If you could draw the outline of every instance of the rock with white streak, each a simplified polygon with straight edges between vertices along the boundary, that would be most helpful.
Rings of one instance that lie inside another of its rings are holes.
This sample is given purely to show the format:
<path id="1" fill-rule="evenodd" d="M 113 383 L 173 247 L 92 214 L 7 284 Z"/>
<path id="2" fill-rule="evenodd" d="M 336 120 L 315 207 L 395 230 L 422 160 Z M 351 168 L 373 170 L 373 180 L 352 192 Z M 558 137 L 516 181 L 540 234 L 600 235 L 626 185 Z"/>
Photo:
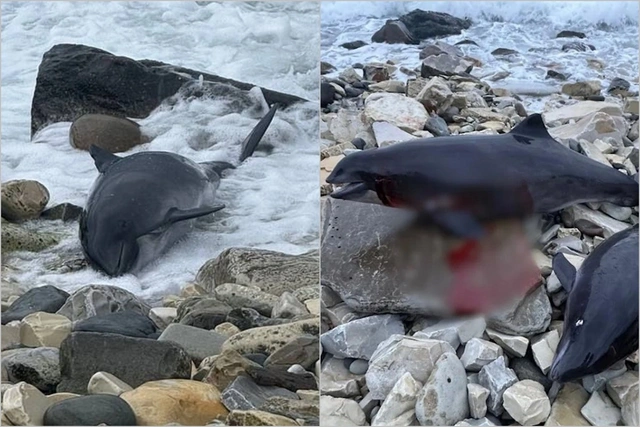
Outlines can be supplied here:
<path id="1" fill-rule="evenodd" d="M 416 417 L 421 425 L 452 425 L 467 418 L 469 414 L 469 406 L 467 396 L 467 382 L 466 373 L 462 364 L 455 354 L 445 353 L 438 359 L 432 372 L 425 384 L 424 388 L 418 393 L 416 407 Z"/>
<path id="2" fill-rule="evenodd" d="M 413 378 L 410 373 L 405 373 L 394 386 L 385 399 L 379 410 L 373 419 L 371 425 L 376 426 L 414 425 L 415 421 L 415 411 L 417 396 L 424 385 Z M 401 423 L 400 420 L 409 422 Z"/>
<path id="3" fill-rule="evenodd" d="M 590 426 L 589 422 L 583 417 L 580 411 L 587 402 L 589 398 L 589 393 L 584 390 L 578 383 L 565 383 L 562 387 L 551 407 L 551 412 L 549 417 L 545 423 L 545 426 Z"/>
<path id="4" fill-rule="evenodd" d="M 521 425 L 537 425 L 546 420 L 549 416 L 551 408 L 550 401 L 546 394 L 543 386 L 535 381 L 529 380 L 523 380 L 509 387 L 503 394 L 504 406 L 505 410 Z"/>
<path id="5" fill-rule="evenodd" d="M 118 396 L 127 391 L 134 390 L 131 386 L 108 372 L 103 372 L 101 371 L 94 374 L 90 379 L 88 385 L 88 394 L 108 394 Z"/>
<path id="6" fill-rule="evenodd" d="M 372 129 L 377 143 L 379 147 L 383 147 L 389 145 L 399 142 L 404 142 L 416 138 L 415 136 L 402 130 L 393 124 L 385 122 L 374 122 L 372 125 Z"/>
<path id="7" fill-rule="evenodd" d="M 586 206 L 579 204 L 573 205 L 563 210 L 561 216 L 563 221 L 566 225 L 571 227 L 577 224 L 579 228 L 584 226 L 584 224 L 590 224 L 589 228 L 596 228 L 602 230 L 602 236 L 606 239 L 612 235 L 629 227 L 629 224 L 616 220 L 601 212 L 591 209 Z M 577 223 L 582 220 L 582 225 Z"/>
<path id="8" fill-rule="evenodd" d="M 21 382 L 6 390 L 3 395 L 2 402 L 2 412 L 9 420 L 14 425 L 21 426 L 42 426 L 44 422 L 43 417 L 46 410 L 51 404 L 45 395 L 33 386 L 25 382 Z"/>
<path id="9" fill-rule="evenodd" d="M 487 329 L 486 332 L 490 339 L 497 344 L 510 355 L 517 357 L 524 357 L 526 353 L 530 341 L 525 337 L 514 335 L 504 334 L 492 329 Z"/>
<path id="10" fill-rule="evenodd" d="M 518 379 L 514 371 L 506 366 L 504 355 L 483 367 L 480 371 L 478 375 L 479 384 L 489 390 L 490 392 L 487 402 L 487 408 L 493 415 L 500 416 L 503 412 L 503 394 L 506 389 L 517 382 Z"/>
<path id="11" fill-rule="evenodd" d="M 626 397 L 633 388 L 638 388 L 638 382 L 639 380 L 638 371 L 627 371 L 622 375 L 612 379 L 607 382 L 606 387 L 607 392 L 611 399 L 621 408 Z"/>
<path id="12" fill-rule="evenodd" d="M 22 319 L 20 329 L 20 336 L 22 345 L 29 347 L 54 347 L 59 348 L 63 340 L 71 333 L 72 323 L 67 317 L 57 314 L 41 312 L 37 312 L 29 315 Z"/>
<path id="13" fill-rule="evenodd" d="M 443 325 L 437 324 L 428 327 L 414 334 L 413 337 L 417 338 L 421 338 L 437 340 L 441 340 L 449 343 L 455 351 L 460 345 L 460 340 L 458 334 L 457 328 L 453 325 Z"/>
<path id="14" fill-rule="evenodd" d="M 636 386 L 632 387 L 625 397 L 623 403 L 621 412 L 622 418 L 625 424 L 629 426 L 636 426 L 640 425 L 639 408 L 639 399 L 638 386 L 636 383 Z"/>
<path id="15" fill-rule="evenodd" d="M 460 360 L 463 364 L 466 370 L 474 372 L 479 371 L 482 367 L 495 360 L 499 357 L 503 355 L 503 350 L 499 345 L 479 338 L 473 338 L 466 344 L 464 352 Z"/>
<path id="16" fill-rule="evenodd" d="M 369 360 L 375 351 L 379 344 L 395 334 L 404 334 L 404 327 L 402 322 L 398 316 L 394 315 L 374 315 L 349 322 L 338 326 L 322 335 L 321 340 L 324 351 L 339 357 L 344 358 L 348 357 Z"/>
<path id="17" fill-rule="evenodd" d="M 454 349 L 446 342 L 437 340 L 419 339 L 402 335 L 394 335 L 379 345 L 369 362 L 369 368 L 366 374 L 366 382 L 372 398 L 381 400 L 385 398 L 401 376 L 408 372 L 418 381 L 423 383 L 427 381 L 433 369 L 436 362 L 442 354 L 447 353 L 455 354 Z"/>
<path id="18" fill-rule="evenodd" d="M 506 334 L 521 335 L 527 337 L 547 330 L 551 320 L 552 310 L 550 300 L 543 286 L 539 286 L 536 290 L 527 295 L 520 301 L 502 310 L 498 313 L 492 315 L 488 320 L 488 326 L 493 329 Z M 549 264 L 549 274 L 551 270 Z"/>
<path id="19" fill-rule="evenodd" d="M 546 123 L 550 123 L 557 122 L 566 123 L 572 120 L 577 120 L 596 112 L 602 112 L 612 116 L 622 116 L 622 110 L 618 104 L 612 103 L 593 101 L 582 101 L 574 104 L 566 106 L 544 113 L 543 117 Z"/>
<path id="20" fill-rule="evenodd" d="M 487 399 L 489 395 L 489 390 L 482 386 L 478 384 L 472 383 L 467 383 L 467 391 L 469 406 L 470 416 L 475 419 L 479 419 L 485 417 L 487 410 Z"/>
<path id="21" fill-rule="evenodd" d="M 497 426 L 501 424 L 497 424 L 488 418 L 486 417 L 482 417 L 484 418 L 476 419 L 467 419 L 459 422 L 454 425 L 457 426 L 471 426 L 475 427 L 484 426 Z"/>
<path id="22" fill-rule="evenodd" d="M 588 401 L 581 410 L 581 414 L 594 426 L 615 426 L 622 419 L 621 415 L 621 411 L 603 391 L 597 391 L 592 394 Z"/>
<path id="23" fill-rule="evenodd" d="M 418 101 L 400 94 L 384 93 L 376 93 L 367 97 L 365 104 L 365 114 L 368 119 L 372 121 L 383 121 L 388 122 L 404 130 L 411 132 L 417 130 L 422 130 L 429 117 L 425 107 Z"/>
<path id="24" fill-rule="evenodd" d="M 363 411 L 358 404 L 358 403 L 352 400 L 322 395 L 320 398 L 320 415 L 323 425 L 348 426 L 362 426 L 366 425 L 366 417 Z"/>
<path id="25" fill-rule="evenodd" d="M 149 317 L 156 325 L 160 329 L 164 329 L 170 324 L 174 321 L 177 316 L 177 307 L 155 307 L 150 309 L 149 313 Z"/>
<path id="26" fill-rule="evenodd" d="M 628 131 L 629 125 L 623 117 L 611 115 L 601 112 L 594 112 L 581 118 L 574 123 L 564 125 L 549 129 L 550 135 L 566 145 L 570 145 L 571 141 L 589 141 L 586 148 L 581 147 L 583 152 L 595 160 L 600 161 L 605 158 L 604 154 L 591 142 L 600 139 L 613 138 L 613 140 L 621 141 Z M 605 165 L 609 166 L 608 161 Z"/>
<path id="27" fill-rule="evenodd" d="M 534 359 L 537 365 L 545 375 L 549 372 L 555 353 L 557 347 L 560 339 L 557 331 L 553 330 L 534 338 L 531 345 Z"/>

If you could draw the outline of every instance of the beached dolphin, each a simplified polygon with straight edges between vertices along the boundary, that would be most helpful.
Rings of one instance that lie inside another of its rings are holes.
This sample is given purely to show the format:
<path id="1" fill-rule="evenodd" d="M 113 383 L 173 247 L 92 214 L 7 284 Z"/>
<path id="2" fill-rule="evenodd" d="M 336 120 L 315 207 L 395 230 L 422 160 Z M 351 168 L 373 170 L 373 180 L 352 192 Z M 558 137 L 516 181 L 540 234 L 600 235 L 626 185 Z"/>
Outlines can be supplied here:
<path id="1" fill-rule="evenodd" d="M 196 163 L 185 157 L 169 152 L 139 152 L 126 157 L 119 157 L 96 146 L 91 146 L 90 152 L 100 173 L 92 188 L 86 205 L 80 217 L 80 239 L 85 257 L 92 266 L 111 276 L 117 276 L 138 270 L 161 255 L 190 230 L 194 219 L 223 209 L 224 205 L 214 202 L 222 171 L 234 166 L 224 162 Z M 278 106 L 273 106 L 259 122 L 242 144 L 241 161 L 252 155 L 274 116 Z"/>
<path id="2" fill-rule="evenodd" d="M 638 224 L 630 228 L 615 234 L 596 247 L 584 261 L 577 272 L 563 254 L 555 255 L 553 262 L 553 268 L 558 278 L 569 294 L 567 299 L 562 336 L 556 351 L 549 375 L 552 380 L 563 382 L 572 381 L 588 375 L 599 373 L 638 350 L 638 300 L 639 294 L 638 265 Z"/>
<path id="3" fill-rule="evenodd" d="M 495 135 L 451 136 L 412 140 L 387 147 L 351 153 L 340 161 L 326 180 L 330 184 L 347 184 L 330 195 L 335 198 L 417 209 L 431 222 L 460 237 L 480 237 L 483 233 L 481 222 L 504 218 L 523 217 L 533 213 L 551 213 L 577 203 L 606 201 L 621 206 L 638 206 L 638 183 L 633 178 L 574 151 L 554 140 L 548 132 L 539 113 L 529 116 L 507 134 Z"/>

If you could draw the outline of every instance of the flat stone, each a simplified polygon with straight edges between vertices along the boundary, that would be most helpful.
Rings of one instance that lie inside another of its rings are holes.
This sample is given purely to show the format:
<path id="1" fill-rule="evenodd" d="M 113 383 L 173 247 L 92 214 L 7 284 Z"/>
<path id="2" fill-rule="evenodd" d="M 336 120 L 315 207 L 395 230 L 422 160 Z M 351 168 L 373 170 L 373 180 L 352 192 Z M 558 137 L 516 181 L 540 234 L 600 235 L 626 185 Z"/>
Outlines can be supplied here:
<path id="1" fill-rule="evenodd" d="M 274 318 L 291 318 L 305 315 L 309 313 L 305 305 L 301 302 L 290 292 L 283 292 L 278 301 L 274 306 L 271 315 Z"/>
<path id="2" fill-rule="evenodd" d="M 405 83 L 401 81 L 395 80 L 388 80 L 384 81 L 369 85 L 369 90 L 373 92 L 399 93 L 404 94 L 405 92 Z"/>
<path id="3" fill-rule="evenodd" d="M 229 337 L 241 332 L 241 330 L 236 326 L 229 322 L 224 322 L 214 327 L 214 332 Z"/>
<path id="4" fill-rule="evenodd" d="M 220 354 L 223 345 L 227 339 L 227 336 L 215 332 L 180 324 L 170 324 L 162 333 L 158 339 L 160 342 L 164 341 L 173 342 L 182 347 L 191 357 L 195 363 L 199 363 L 206 357 Z"/>
<path id="5" fill-rule="evenodd" d="M 365 114 L 368 119 L 372 121 L 381 121 L 390 123 L 403 130 L 410 132 L 416 130 L 422 130 L 429 116 L 422 104 L 414 99 L 399 94 L 387 93 L 375 93 L 366 98 L 365 105 Z"/>
<path id="6" fill-rule="evenodd" d="M 110 333 L 139 338 L 158 338 L 158 330 L 155 323 L 147 316 L 135 311 L 123 311 L 119 312 L 107 313 L 94 316 L 75 322 L 72 328 L 74 332 L 89 332 Z"/>
<path id="7" fill-rule="evenodd" d="M 128 311 L 132 311 L 140 313 L 147 316 L 150 308 L 147 304 L 141 301 L 132 293 L 116 286 L 104 285 L 89 285 L 81 288 L 71 294 L 64 304 L 57 312 L 73 321 L 83 320 L 92 317 L 113 312 Z"/>
<path id="8" fill-rule="evenodd" d="M 263 411 L 255 410 L 241 411 L 243 410 L 234 410 L 226 417 L 226 425 L 233 426 L 247 426 L 251 425 L 268 426 L 298 426 L 299 424 L 293 419 Z"/>
<path id="9" fill-rule="evenodd" d="M 319 357 L 319 341 L 317 336 L 309 335 L 302 335 L 292 339 L 282 347 L 271 354 L 266 360 L 264 364 L 265 367 L 272 366 L 290 366 L 297 363 L 306 369 L 310 369 Z"/>
<path id="10" fill-rule="evenodd" d="M 13 180 L 2 183 L 1 193 L 2 217 L 10 221 L 15 222 L 38 218 L 48 203 L 50 196 L 46 187 L 37 181 L 31 180 Z"/>
<path id="11" fill-rule="evenodd" d="M 337 398 L 330 396 L 322 395 L 320 398 L 320 406 L 322 425 L 349 426 L 363 426 L 367 424 L 367 420 L 364 412 L 356 402 L 352 400 L 343 398 Z"/>
<path id="12" fill-rule="evenodd" d="M 257 385 L 251 378 L 244 376 L 239 376 L 222 392 L 222 401 L 225 407 L 231 410 L 248 410 L 260 408 L 270 397 L 284 397 L 290 399 L 298 400 L 299 398 L 296 393 L 281 387 L 267 386 Z"/>
<path id="13" fill-rule="evenodd" d="M 118 396 L 125 392 L 133 389 L 132 387 L 108 372 L 97 372 L 90 378 L 87 390 L 89 394 L 108 394 Z"/>
<path id="14" fill-rule="evenodd" d="M 571 120 L 578 120 L 594 112 L 602 112 L 612 116 L 622 116 L 622 110 L 619 105 L 612 103 L 593 101 L 580 101 L 578 103 L 566 106 L 543 113 L 543 116 L 546 123 L 560 122 L 565 123 L 569 122 Z"/>
<path id="15" fill-rule="evenodd" d="M 465 369 L 454 353 L 444 353 L 437 361 L 424 387 L 418 394 L 415 408 L 418 421 L 422 425 L 452 425 L 469 417 L 469 407 L 467 397 L 467 381 Z"/>
<path id="16" fill-rule="evenodd" d="M 504 334 L 491 329 L 487 329 L 486 331 L 489 338 L 504 349 L 509 355 L 517 357 L 523 357 L 526 353 L 529 343 L 529 339 L 525 338 L 526 337 Z"/>
<path id="17" fill-rule="evenodd" d="M 75 426 L 98 425 L 102 424 L 127 426 L 130 425 L 137 425 L 136 417 L 132 409 L 127 402 L 116 396 L 105 394 L 100 394 L 96 395 L 82 396 L 69 398 L 51 404 L 46 411 L 44 415 L 44 426 Z"/>
<path id="18" fill-rule="evenodd" d="M 43 422 L 43 416 L 50 404 L 45 395 L 35 387 L 25 382 L 19 382 L 5 391 L 2 400 L 2 412 L 13 425 L 22 426 L 40 426 L 45 425 Z"/>
<path id="19" fill-rule="evenodd" d="M 2 248 L 4 253 L 21 251 L 32 252 L 39 252 L 57 245 L 60 241 L 60 233 L 48 232 L 41 229 L 35 230 L 24 226 L 20 224 L 14 224 L 9 222 L 2 218 L 0 231 Z M 5 306 L 3 303 L 3 309 L 6 313 Z M 41 310 L 32 310 L 36 312 Z"/>
<path id="20" fill-rule="evenodd" d="M 606 239 L 612 235 L 629 227 L 629 224 L 614 219 L 607 215 L 598 211 L 593 210 L 583 205 L 572 205 L 562 211 L 562 219 L 565 224 L 572 227 L 575 223 L 580 228 L 579 222 L 581 221 L 591 226 L 589 227 L 598 230 L 602 230 L 595 233 L 596 235 L 600 235 Z"/>
<path id="21" fill-rule="evenodd" d="M 454 350 L 457 350 L 460 345 L 460 341 L 457 329 L 454 325 L 441 325 L 440 323 L 430 326 L 417 332 L 412 336 L 415 338 L 419 338 L 437 340 L 441 340 L 449 343 Z"/>
<path id="22" fill-rule="evenodd" d="M 319 425 L 319 401 L 317 398 L 311 401 L 307 400 L 296 400 L 279 397 L 272 397 L 268 399 L 261 405 L 260 410 L 270 413 L 290 418 L 296 420 L 303 420 L 305 425 L 313 426 L 315 425 Z"/>
<path id="23" fill-rule="evenodd" d="M 170 324 L 174 321 L 177 316 L 177 308 L 173 307 L 155 307 L 150 309 L 149 313 L 149 317 L 156 325 L 159 329 L 163 330 Z"/>
<path id="24" fill-rule="evenodd" d="M 319 298 L 312 298 L 314 299 L 309 299 L 305 301 L 304 300 L 304 304 L 309 313 L 316 316 L 320 316 L 321 310 L 321 303 Z"/>
<path id="25" fill-rule="evenodd" d="M 21 325 L 20 321 L 14 321 L 2 326 L 0 330 L 1 342 L 2 343 L 1 348 L 2 351 L 15 348 L 20 347 L 21 343 L 20 333 Z"/>
<path id="26" fill-rule="evenodd" d="M 5 351 L 2 355 L 2 366 L 6 369 L 8 376 L 8 380 L 14 383 L 24 381 L 36 387 L 44 393 L 52 393 L 56 391 L 56 387 L 61 380 L 60 371 L 59 351 L 57 348 L 45 347 L 41 347 L 31 349 L 23 348 Z"/>
<path id="27" fill-rule="evenodd" d="M 149 339 L 128 337 L 116 334 L 84 332 L 73 332 L 62 344 L 60 350 L 60 369 L 62 379 L 57 389 L 58 392 L 67 391 L 78 393 L 85 393 L 90 379 L 96 372 L 103 371 L 108 372 L 135 388 L 148 381 L 170 378 L 191 378 L 191 357 L 178 345 L 172 342 L 157 341 Z M 105 353 L 105 348 L 110 350 Z"/>
<path id="28" fill-rule="evenodd" d="M 638 388 L 638 371 L 628 371 L 623 374 L 608 381 L 606 385 L 606 389 L 609 396 L 618 406 L 622 408 L 625 398 L 633 388 Z"/>
<path id="29" fill-rule="evenodd" d="M 512 306 L 490 317 L 486 323 L 489 327 L 499 332 L 507 334 L 519 335 L 527 337 L 543 332 L 547 329 L 551 321 L 551 304 L 543 286 L 540 287 Z"/>
<path id="30" fill-rule="evenodd" d="M 372 124 L 372 129 L 377 143 L 379 147 L 382 147 L 396 143 L 408 141 L 416 138 L 415 136 L 405 131 L 390 123 L 379 121 L 377 121 Z"/>
<path id="31" fill-rule="evenodd" d="M 503 411 L 503 394 L 505 390 L 518 381 L 514 371 L 506 366 L 504 355 L 494 361 L 484 366 L 480 371 L 478 375 L 479 384 L 490 391 L 487 403 L 487 407 L 490 412 L 499 417 Z"/>
<path id="32" fill-rule="evenodd" d="M 600 81 L 595 80 L 593 81 L 587 81 L 572 83 L 567 83 L 562 86 L 562 93 L 566 94 L 573 97 L 586 97 L 598 95 L 600 94 L 602 87 Z M 579 42 L 575 42 L 571 44 L 577 46 L 578 44 L 581 48 L 586 45 Z M 562 50 L 565 50 L 564 45 Z"/>
<path id="33" fill-rule="evenodd" d="M 460 359 L 465 369 L 469 371 L 479 371 L 482 367 L 495 360 L 499 357 L 503 355 L 503 351 L 501 347 L 491 342 L 478 338 L 474 338 L 466 344 L 463 354 Z"/>
<path id="34" fill-rule="evenodd" d="M 549 400 L 542 385 L 532 380 L 523 380 L 518 382 L 506 389 L 503 395 L 504 405 L 505 410 L 521 425 L 537 425 L 545 421 L 549 416 L 551 409 L 551 405 Z"/>
<path id="35" fill-rule="evenodd" d="M 61 343 L 71 332 L 71 321 L 64 316 L 60 315 L 42 312 L 37 312 L 29 315 L 22 319 L 20 330 L 21 344 L 28 347 L 59 347 Z"/>
<path id="36" fill-rule="evenodd" d="M 581 414 L 582 407 L 586 404 L 589 399 L 589 394 L 578 383 L 565 383 L 552 404 L 550 415 L 544 426 L 589 426 L 590 424 Z"/>
<path id="37" fill-rule="evenodd" d="M 78 220 L 82 212 L 83 208 L 70 203 L 62 203 L 51 207 L 43 211 L 40 218 L 44 219 L 53 220 L 60 220 L 65 222 Z"/>
<path id="38" fill-rule="evenodd" d="M 426 382 L 430 375 L 436 362 L 442 354 L 447 353 L 455 354 L 454 350 L 447 342 L 436 340 L 418 339 L 401 335 L 395 335 L 380 344 L 370 359 L 369 368 L 366 374 L 366 381 L 372 398 L 382 400 L 384 399 L 402 375 L 409 373 L 419 382 Z"/>
<path id="39" fill-rule="evenodd" d="M 342 358 L 348 357 L 369 360 L 379 344 L 395 334 L 404 334 L 404 327 L 402 322 L 398 316 L 394 315 L 375 315 L 356 320 L 340 325 L 328 332 L 322 335 L 321 340 L 324 351 Z"/>
<path id="40" fill-rule="evenodd" d="M 220 391 L 212 385 L 201 382 L 181 379 L 165 379 L 167 380 L 151 381 L 144 384 L 131 391 L 123 393 L 120 397 L 128 403 L 135 413 L 137 425 L 142 426 L 159 426 L 174 423 L 181 425 L 204 425 L 219 417 L 224 417 L 229 413 L 222 403 Z"/>
<path id="41" fill-rule="evenodd" d="M 555 330 L 546 333 L 534 338 L 531 345 L 534 360 L 543 373 L 547 374 L 549 371 L 560 339 L 558 334 Z"/>
<path id="42" fill-rule="evenodd" d="M 418 394 L 424 385 L 417 381 L 409 373 L 405 373 L 397 382 L 387 396 L 375 416 L 372 420 L 371 425 L 375 426 L 394 425 L 415 425 L 416 417 L 415 419 L 416 403 Z M 401 417 L 404 420 L 414 421 L 406 424 L 398 424 L 397 419 Z"/>
<path id="43" fill-rule="evenodd" d="M 591 396 L 586 404 L 582 408 L 580 412 L 592 425 L 597 426 L 601 425 L 614 426 L 622 419 L 621 415 L 621 411 L 603 391 L 596 391 Z"/>
<path id="44" fill-rule="evenodd" d="M 473 64 L 472 62 L 458 56 L 453 56 L 446 53 L 440 53 L 442 54 L 427 56 L 422 62 L 420 75 L 424 77 L 454 75 L 466 72 Z"/>
<path id="45" fill-rule="evenodd" d="M 278 297 L 269 293 L 250 287 L 233 283 L 228 283 L 217 286 L 214 290 L 214 294 L 217 299 L 226 303 L 234 308 L 253 308 L 261 314 L 265 316 L 271 316 L 274 307 L 278 301 Z"/>
<path id="46" fill-rule="evenodd" d="M 472 383 L 467 383 L 467 393 L 469 405 L 469 412 L 471 417 L 475 419 L 479 419 L 484 417 L 487 412 L 487 399 L 489 395 L 489 390 L 483 387 L 478 384 Z"/>
<path id="47" fill-rule="evenodd" d="M 631 217 L 632 213 L 632 208 L 627 207 L 618 206 L 608 202 L 603 202 L 601 206 L 601 210 L 608 215 L 613 218 L 620 221 L 627 221 Z"/>
<path id="48" fill-rule="evenodd" d="M 53 286 L 47 285 L 31 289 L 22 295 L 10 305 L 8 309 L 2 313 L 2 319 L 1 323 L 4 325 L 12 321 L 21 320 L 28 315 L 37 312 L 55 313 L 65 302 L 69 296 L 68 293 Z"/>
<path id="49" fill-rule="evenodd" d="M 640 425 L 639 420 L 638 389 L 637 385 L 634 387 L 632 387 L 625 397 L 623 403 L 621 413 L 622 419 L 626 425 L 633 426 Z"/>

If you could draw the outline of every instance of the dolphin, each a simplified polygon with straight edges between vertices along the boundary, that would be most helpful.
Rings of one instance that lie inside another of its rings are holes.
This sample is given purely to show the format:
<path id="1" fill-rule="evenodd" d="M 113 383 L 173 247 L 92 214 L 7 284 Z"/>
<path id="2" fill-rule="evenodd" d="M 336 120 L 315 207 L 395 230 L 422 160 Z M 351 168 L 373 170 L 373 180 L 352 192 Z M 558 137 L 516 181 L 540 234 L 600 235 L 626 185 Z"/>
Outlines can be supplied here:
<path id="1" fill-rule="evenodd" d="M 577 272 L 561 253 L 556 255 L 553 260 L 553 269 L 564 288 L 569 293 L 566 305 L 562 338 L 559 342 L 549 375 L 552 380 L 562 382 L 572 381 L 583 377 L 601 372 L 638 350 L 639 337 L 638 330 L 638 299 L 639 295 L 638 264 L 639 251 L 638 246 L 638 224 L 632 227 L 614 234 L 594 249 L 584 261 Z"/>
<path id="2" fill-rule="evenodd" d="M 346 184 L 330 195 L 336 198 L 417 210 L 430 222 L 459 237 L 480 237 L 484 231 L 480 222 L 511 218 L 521 218 L 537 213 L 552 213 L 577 203 L 606 201 L 621 206 L 638 206 L 638 182 L 631 177 L 576 152 L 554 140 L 548 132 L 540 114 L 531 114 L 507 134 L 494 135 L 451 136 L 412 140 L 387 147 L 352 153 L 340 161 L 326 180 L 329 184 Z"/>
<path id="3" fill-rule="evenodd" d="M 118 276 L 131 272 L 136 272 L 163 254 L 192 228 L 193 219 L 222 210 L 225 206 L 215 202 L 216 191 L 219 186 L 221 172 L 234 166 L 225 162 L 196 163 L 185 157 L 169 152 L 140 152 L 124 157 L 117 156 L 92 144 L 89 151 L 100 174 L 94 183 L 80 218 L 79 235 L 84 255 L 90 265 L 110 276 Z M 274 105 L 258 123 L 242 144 L 240 162 L 252 155 L 272 120 L 278 107 Z"/>

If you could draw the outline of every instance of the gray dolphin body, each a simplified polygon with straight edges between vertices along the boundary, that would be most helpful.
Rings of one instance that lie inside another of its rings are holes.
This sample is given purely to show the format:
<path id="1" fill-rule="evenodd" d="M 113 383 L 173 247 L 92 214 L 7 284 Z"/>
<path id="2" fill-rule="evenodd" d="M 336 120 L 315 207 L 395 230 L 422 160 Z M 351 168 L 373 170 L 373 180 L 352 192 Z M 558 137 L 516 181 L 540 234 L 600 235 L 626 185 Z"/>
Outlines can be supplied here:
<path id="1" fill-rule="evenodd" d="M 80 239 L 85 257 L 92 266 L 112 276 L 138 271 L 164 253 L 192 228 L 193 219 L 221 210 L 225 206 L 214 201 L 222 170 L 234 167 L 223 162 L 196 163 L 182 156 L 168 152 L 141 152 L 125 157 L 120 157 L 93 145 L 89 151 L 100 173 L 92 188 L 86 205 L 80 217 Z M 277 106 L 273 106 L 266 116 L 262 118 L 243 143 L 241 161 L 251 155 L 273 119 Z"/>
<path id="2" fill-rule="evenodd" d="M 563 331 L 550 372 L 551 379 L 563 382 L 575 380 L 588 375 L 599 373 L 638 350 L 638 303 L 639 291 L 638 268 L 638 225 L 615 234 L 598 246 L 584 261 L 578 271 L 559 253 L 554 259 L 553 266 L 557 276 L 569 294 L 566 307 Z"/>
<path id="3" fill-rule="evenodd" d="M 481 221 L 524 216 L 534 213 L 552 213 L 575 203 L 607 201 L 622 206 L 636 206 L 638 202 L 638 183 L 631 177 L 567 148 L 553 139 L 548 132 L 540 114 L 532 114 L 506 135 L 452 136 L 413 140 L 386 147 L 353 153 L 341 160 L 327 179 L 330 184 L 347 184 L 330 195 L 335 198 L 417 209 L 430 220 L 448 231 L 461 236 L 477 236 L 482 233 Z"/>

